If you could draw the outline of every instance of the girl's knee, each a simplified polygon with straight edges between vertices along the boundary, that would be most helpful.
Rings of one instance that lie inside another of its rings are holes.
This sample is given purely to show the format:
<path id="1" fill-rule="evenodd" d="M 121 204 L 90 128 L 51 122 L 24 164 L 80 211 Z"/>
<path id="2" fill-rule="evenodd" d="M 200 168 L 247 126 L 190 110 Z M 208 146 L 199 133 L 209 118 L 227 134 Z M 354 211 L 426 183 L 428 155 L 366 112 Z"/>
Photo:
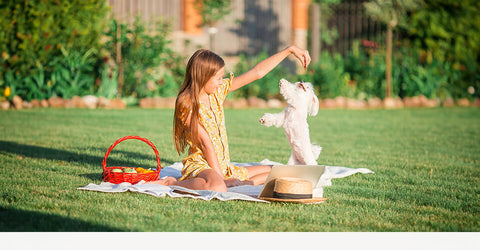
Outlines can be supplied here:
<path id="1" fill-rule="evenodd" d="M 207 190 L 210 190 L 220 192 L 225 192 L 227 191 L 227 187 L 224 181 L 222 180 L 223 181 L 218 181 L 208 182 L 206 183 L 207 187 Z"/>
<path id="2" fill-rule="evenodd" d="M 210 170 L 204 170 L 197 176 L 205 180 L 204 187 L 205 190 L 210 190 L 220 192 L 225 192 L 227 191 L 227 187 L 223 179 L 218 173 L 213 170 L 208 169 Z"/>

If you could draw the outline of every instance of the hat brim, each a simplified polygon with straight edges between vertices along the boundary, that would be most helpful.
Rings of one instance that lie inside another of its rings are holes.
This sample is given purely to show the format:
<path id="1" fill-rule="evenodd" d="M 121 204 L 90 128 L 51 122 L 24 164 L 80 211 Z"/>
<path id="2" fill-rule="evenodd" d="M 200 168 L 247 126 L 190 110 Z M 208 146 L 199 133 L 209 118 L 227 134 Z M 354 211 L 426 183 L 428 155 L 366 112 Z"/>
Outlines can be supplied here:
<path id="1" fill-rule="evenodd" d="M 284 199 L 265 197 L 260 197 L 260 199 L 268 201 L 276 202 L 280 202 L 297 203 L 310 204 L 321 203 L 327 200 L 327 198 L 319 197 L 312 198 L 308 199 Z"/>

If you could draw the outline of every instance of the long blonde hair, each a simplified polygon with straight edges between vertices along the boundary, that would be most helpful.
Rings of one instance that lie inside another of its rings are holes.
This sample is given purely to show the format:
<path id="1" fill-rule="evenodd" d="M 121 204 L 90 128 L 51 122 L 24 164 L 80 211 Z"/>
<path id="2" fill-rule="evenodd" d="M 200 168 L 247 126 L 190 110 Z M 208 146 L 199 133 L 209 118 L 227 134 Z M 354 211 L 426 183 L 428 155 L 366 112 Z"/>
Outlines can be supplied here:
<path id="1" fill-rule="evenodd" d="M 200 108 L 199 98 L 200 92 L 211 77 L 213 77 L 218 70 L 225 66 L 224 60 L 219 56 L 209 50 L 201 49 L 195 52 L 188 61 L 186 71 L 185 78 L 182 86 L 176 99 L 173 127 L 173 136 L 175 146 L 178 153 L 179 154 L 184 151 L 187 145 L 187 140 L 186 136 L 187 129 L 190 129 L 190 139 L 194 142 L 198 142 L 198 129 L 197 125 L 199 122 L 199 106 Z M 190 123 L 188 127 L 186 122 L 190 114 Z"/>

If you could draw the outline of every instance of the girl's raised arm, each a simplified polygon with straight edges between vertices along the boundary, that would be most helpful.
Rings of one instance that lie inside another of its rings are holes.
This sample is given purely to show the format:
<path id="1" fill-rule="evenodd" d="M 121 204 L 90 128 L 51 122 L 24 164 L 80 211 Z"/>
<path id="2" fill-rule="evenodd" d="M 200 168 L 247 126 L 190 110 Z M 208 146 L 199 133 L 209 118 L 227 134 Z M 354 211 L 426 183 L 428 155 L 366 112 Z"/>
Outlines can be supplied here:
<path id="1" fill-rule="evenodd" d="M 284 60 L 288 55 L 293 54 L 295 55 L 305 69 L 307 68 L 311 61 L 308 51 L 295 46 L 289 46 L 283 50 L 262 61 L 253 67 L 252 69 L 233 79 L 229 92 L 235 90 L 265 76 L 269 72 Z"/>

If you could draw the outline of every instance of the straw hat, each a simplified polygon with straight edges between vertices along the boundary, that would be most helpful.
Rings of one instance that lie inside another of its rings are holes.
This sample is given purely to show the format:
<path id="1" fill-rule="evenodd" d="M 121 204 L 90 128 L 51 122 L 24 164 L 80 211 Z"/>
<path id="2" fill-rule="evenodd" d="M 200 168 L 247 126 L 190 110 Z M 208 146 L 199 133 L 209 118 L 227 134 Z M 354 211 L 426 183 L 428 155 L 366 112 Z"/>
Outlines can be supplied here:
<path id="1" fill-rule="evenodd" d="M 286 202 L 303 203 L 317 203 L 322 202 L 326 200 L 326 198 L 318 197 L 312 197 L 313 187 L 311 182 L 303 179 L 291 177 L 280 177 L 275 179 L 275 184 L 272 197 L 261 197 L 261 199 L 272 201 Z"/>

